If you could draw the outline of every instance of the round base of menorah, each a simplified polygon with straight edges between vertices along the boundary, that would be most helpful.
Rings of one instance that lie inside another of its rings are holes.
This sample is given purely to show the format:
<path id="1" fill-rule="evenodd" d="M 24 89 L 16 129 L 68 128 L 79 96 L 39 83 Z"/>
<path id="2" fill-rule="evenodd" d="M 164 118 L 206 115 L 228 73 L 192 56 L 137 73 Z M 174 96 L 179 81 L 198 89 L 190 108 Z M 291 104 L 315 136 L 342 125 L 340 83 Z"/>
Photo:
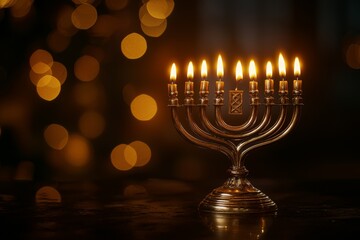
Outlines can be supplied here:
<path id="1" fill-rule="evenodd" d="M 206 212 L 220 213 L 237 214 L 267 213 L 273 213 L 277 211 L 277 205 L 266 195 L 259 190 L 252 186 L 247 179 L 241 179 L 239 186 L 229 186 L 228 183 L 229 181 L 222 186 L 213 190 L 210 194 L 207 195 L 199 205 L 199 211 Z"/>

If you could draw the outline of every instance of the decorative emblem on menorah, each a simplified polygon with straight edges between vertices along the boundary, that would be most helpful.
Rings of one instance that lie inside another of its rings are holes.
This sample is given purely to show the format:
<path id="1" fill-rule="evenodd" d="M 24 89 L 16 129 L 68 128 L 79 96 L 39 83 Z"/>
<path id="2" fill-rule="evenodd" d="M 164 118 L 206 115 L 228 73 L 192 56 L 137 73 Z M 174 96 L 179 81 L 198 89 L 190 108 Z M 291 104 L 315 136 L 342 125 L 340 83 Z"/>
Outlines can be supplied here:
<path id="1" fill-rule="evenodd" d="M 249 65 L 250 80 L 249 85 L 250 110 L 248 118 L 239 125 L 228 124 L 223 117 L 222 110 L 224 103 L 224 83 L 222 79 L 224 74 L 222 59 L 220 54 L 218 58 L 217 73 L 218 79 L 215 84 L 214 113 L 214 121 L 209 118 L 207 112 L 208 107 L 209 83 L 206 79 L 207 75 L 207 61 L 203 60 L 201 68 L 201 77 L 198 103 L 195 105 L 193 84 L 194 71 L 192 61 L 188 66 L 188 79 L 185 83 L 184 99 L 183 104 L 179 104 L 176 80 L 176 65 L 172 65 L 168 87 L 169 103 L 173 122 L 178 132 L 189 141 L 199 146 L 221 152 L 231 160 L 230 175 L 223 185 L 215 189 L 203 199 L 199 206 L 199 210 L 208 212 L 227 213 L 258 213 L 275 212 L 277 208 L 276 204 L 266 195 L 252 185 L 247 178 L 248 172 L 244 165 L 244 159 L 250 151 L 277 141 L 287 135 L 294 127 L 298 121 L 302 104 L 302 80 L 297 79 L 300 75 L 300 64 L 298 58 L 295 58 L 294 67 L 294 74 L 296 78 L 293 82 L 292 101 L 288 99 L 288 83 L 285 79 L 286 73 L 285 62 L 283 56 L 279 54 L 279 73 L 280 77 L 278 95 L 274 97 L 274 81 L 272 77 L 272 64 L 268 62 L 266 68 L 266 78 L 264 84 L 264 98 L 261 102 L 259 98 L 258 84 L 255 63 L 252 59 Z M 242 67 L 239 60 L 236 67 L 236 89 L 229 91 L 229 103 L 228 114 L 243 115 L 243 90 L 238 90 L 238 81 L 243 79 Z M 186 124 L 180 121 L 179 113 L 182 108 L 186 117 Z M 194 118 L 195 111 L 199 114 L 199 118 Z M 276 112 L 273 108 L 279 108 Z M 291 110 L 292 114 L 287 113 Z"/>

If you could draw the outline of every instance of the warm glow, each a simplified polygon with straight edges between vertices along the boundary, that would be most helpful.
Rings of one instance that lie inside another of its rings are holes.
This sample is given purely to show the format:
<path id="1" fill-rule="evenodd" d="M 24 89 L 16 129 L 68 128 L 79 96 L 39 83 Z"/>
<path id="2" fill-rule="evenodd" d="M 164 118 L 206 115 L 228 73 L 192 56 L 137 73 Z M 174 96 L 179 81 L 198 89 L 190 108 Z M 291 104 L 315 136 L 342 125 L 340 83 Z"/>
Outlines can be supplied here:
<path id="1" fill-rule="evenodd" d="M 187 76 L 188 79 L 193 79 L 194 76 L 194 72 L 193 63 L 190 61 L 188 65 Z"/>
<path id="2" fill-rule="evenodd" d="M 269 61 L 268 60 L 266 67 L 266 76 L 268 79 L 272 78 L 273 71 L 271 62 Z"/>
<path id="3" fill-rule="evenodd" d="M 66 159 L 69 164 L 76 167 L 82 167 L 86 165 L 90 161 L 91 153 L 91 148 L 90 144 L 87 139 L 82 136 L 77 134 L 74 134 L 69 137 L 68 143 L 64 149 Z"/>
<path id="4" fill-rule="evenodd" d="M 249 76 L 251 80 L 252 80 L 256 79 L 257 76 L 255 63 L 254 60 L 251 60 L 249 66 Z"/>
<path id="5" fill-rule="evenodd" d="M 142 23 L 141 24 L 141 28 L 144 34 L 151 37 L 160 37 L 165 31 L 167 27 L 167 20 L 165 19 L 162 23 L 157 26 L 148 26 Z"/>
<path id="6" fill-rule="evenodd" d="M 135 166 L 137 159 L 137 154 L 135 150 L 130 146 L 125 144 L 118 144 L 112 151 L 110 156 L 112 165 L 117 169 L 123 171 L 129 170 L 130 169 Z"/>
<path id="7" fill-rule="evenodd" d="M 91 28 L 96 22 L 97 18 L 97 11 L 95 7 L 90 4 L 83 3 L 85 4 L 80 4 L 73 12 L 71 18 L 73 24 L 76 28 L 84 30 L 87 29 Z"/>
<path id="8" fill-rule="evenodd" d="M 37 84 L 37 92 L 40 97 L 45 100 L 50 101 L 54 100 L 59 94 L 61 90 L 61 84 L 59 80 L 53 76 L 49 75 L 46 75 L 40 79 Z"/>
<path id="9" fill-rule="evenodd" d="M 161 19 L 153 17 L 148 11 L 147 7 L 145 6 L 148 4 L 144 4 L 140 7 L 139 12 L 139 17 L 141 24 L 142 24 L 149 27 L 156 27 L 163 23 L 166 19 Z"/>
<path id="10" fill-rule="evenodd" d="M 224 74 L 224 70 L 222 58 L 220 54 L 219 53 L 217 64 L 217 74 L 218 78 L 222 79 L 220 78 L 222 78 Z"/>
<path id="11" fill-rule="evenodd" d="M 31 54 L 29 61 L 31 68 L 35 73 L 39 74 L 43 74 L 51 70 L 51 67 L 53 63 L 53 58 L 51 54 L 47 51 L 42 49 L 38 49 Z"/>
<path id="12" fill-rule="evenodd" d="M 105 4 L 108 9 L 118 11 L 116 10 L 120 10 L 124 8 L 125 8 L 128 3 L 128 0 L 105 0 Z"/>
<path id="13" fill-rule="evenodd" d="M 54 61 L 52 66 L 51 69 L 52 73 L 51 75 L 58 79 L 61 84 L 61 85 L 66 81 L 67 77 L 67 70 L 63 63 L 58 62 Z"/>
<path id="14" fill-rule="evenodd" d="M 242 65 L 240 61 L 238 61 L 236 67 L 236 81 L 238 81 L 242 79 L 243 79 L 243 74 Z"/>
<path id="15" fill-rule="evenodd" d="M 298 57 L 295 58 L 294 67 L 294 73 L 295 77 L 299 77 L 301 73 L 300 64 Z"/>
<path id="16" fill-rule="evenodd" d="M 173 11 L 174 5 L 174 1 L 172 0 L 150 0 L 146 3 L 146 7 L 150 15 L 158 19 L 164 19 L 168 17 L 171 13 Z"/>
<path id="17" fill-rule="evenodd" d="M 143 56 L 145 53 L 147 49 L 147 43 L 145 38 L 141 35 L 137 33 L 129 33 L 121 42 L 121 50 L 125 57 L 129 59 L 137 59 Z"/>
<path id="18" fill-rule="evenodd" d="M 95 111 L 87 111 L 80 117 L 79 122 L 79 128 L 82 134 L 87 137 L 92 139 L 96 138 L 103 133 L 105 126 L 105 120 L 103 116 L 99 113 Z"/>
<path id="19" fill-rule="evenodd" d="M 204 80 L 207 76 L 207 67 L 206 60 L 204 60 L 202 61 L 201 70 L 201 76 Z"/>
<path id="20" fill-rule="evenodd" d="M 138 185 L 129 185 L 124 189 L 123 194 L 126 197 L 137 197 L 147 195 L 147 191 L 144 186 Z"/>
<path id="21" fill-rule="evenodd" d="M 173 63 L 171 68 L 170 75 L 170 79 L 171 81 L 175 81 L 177 77 L 176 67 L 175 63 Z"/>
<path id="22" fill-rule="evenodd" d="M 155 99 L 150 96 L 145 94 L 141 94 L 134 98 L 130 105 L 131 112 L 135 118 L 141 121 L 146 121 L 150 120 L 156 115 L 157 111 L 157 104 L 155 100 Z"/>
<path id="23" fill-rule="evenodd" d="M 84 55 L 79 58 L 76 61 L 74 65 L 74 73 L 77 78 L 82 81 L 90 81 L 94 80 L 97 76 L 100 70 L 100 65 L 97 59 L 89 55 Z"/>
<path id="24" fill-rule="evenodd" d="M 281 53 L 280 52 L 278 63 L 279 67 L 279 71 L 280 77 L 284 77 L 286 76 L 286 72 L 285 61 Z"/>
<path id="25" fill-rule="evenodd" d="M 37 191 L 35 195 L 35 199 L 36 203 L 60 203 L 61 201 L 61 196 L 59 192 L 54 188 L 49 186 L 44 186 L 37 190 Z"/>
<path id="26" fill-rule="evenodd" d="M 145 143 L 141 141 L 135 141 L 129 144 L 136 152 L 137 156 L 137 160 L 135 165 L 136 167 L 140 167 L 145 165 L 150 161 L 151 157 L 151 150 L 149 146 Z"/>
<path id="27" fill-rule="evenodd" d="M 54 149 L 59 150 L 63 149 L 66 145 L 68 141 L 68 131 L 62 126 L 58 124 L 49 124 L 51 125 L 47 126 L 44 132 L 44 138 L 46 142 L 50 147 Z"/>

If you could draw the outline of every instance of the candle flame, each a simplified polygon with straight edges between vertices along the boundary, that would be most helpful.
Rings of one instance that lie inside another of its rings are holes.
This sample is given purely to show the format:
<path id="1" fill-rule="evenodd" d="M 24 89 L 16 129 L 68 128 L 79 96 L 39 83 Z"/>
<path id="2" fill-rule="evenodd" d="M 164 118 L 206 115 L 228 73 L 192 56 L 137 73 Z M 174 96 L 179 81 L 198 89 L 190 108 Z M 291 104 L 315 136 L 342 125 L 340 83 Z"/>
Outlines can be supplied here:
<path id="1" fill-rule="evenodd" d="M 238 61 L 236 67 L 236 81 L 238 81 L 242 79 L 243 79 L 243 74 L 242 65 L 240 61 Z"/>
<path id="2" fill-rule="evenodd" d="M 256 68 L 254 60 L 251 60 L 249 66 L 249 75 L 251 80 L 254 80 L 256 77 L 257 76 L 256 72 Z"/>
<path id="3" fill-rule="evenodd" d="M 295 58 L 294 67 L 294 73 L 295 77 L 299 77 L 301 73 L 300 67 L 300 63 L 298 57 Z"/>
<path id="4" fill-rule="evenodd" d="M 207 76 L 207 67 L 206 60 L 204 60 L 202 61 L 201 70 L 201 76 L 202 78 L 206 78 Z"/>
<path id="5" fill-rule="evenodd" d="M 194 76 L 194 72 L 193 63 L 190 61 L 188 65 L 187 76 L 188 79 L 193 79 Z"/>
<path id="6" fill-rule="evenodd" d="M 170 75 L 170 79 L 171 81 L 175 81 L 176 79 L 176 67 L 175 63 L 173 63 L 171 69 Z"/>
<path id="7" fill-rule="evenodd" d="M 272 78 L 272 71 L 273 73 L 272 65 L 270 61 L 268 61 L 266 67 L 266 76 L 268 79 Z"/>
<path id="8" fill-rule="evenodd" d="M 217 64 L 217 74 L 218 78 L 222 79 L 220 78 L 222 78 L 224 74 L 224 70 L 222 58 L 220 54 L 219 53 Z"/>
<path id="9" fill-rule="evenodd" d="M 278 66 L 279 64 L 279 71 L 280 77 L 284 77 L 286 76 L 286 72 L 285 61 L 281 53 L 279 55 Z"/>

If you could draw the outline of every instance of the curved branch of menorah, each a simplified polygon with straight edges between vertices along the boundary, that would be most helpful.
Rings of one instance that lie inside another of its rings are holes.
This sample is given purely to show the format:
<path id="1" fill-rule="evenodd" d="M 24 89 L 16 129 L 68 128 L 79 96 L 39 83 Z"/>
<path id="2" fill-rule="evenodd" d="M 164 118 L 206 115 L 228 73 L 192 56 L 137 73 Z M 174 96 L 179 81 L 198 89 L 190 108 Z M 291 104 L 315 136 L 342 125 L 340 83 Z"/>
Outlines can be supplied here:
<path id="1" fill-rule="evenodd" d="M 223 119 L 221 110 L 221 106 L 217 105 L 215 107 L 215 118 L 217 125 L 221 127 L 226 130 L 236 132 L 244 130 L 254 125 L 257 119 L 258 107 L 258 105 L 252 105 L 251 108 L 251 112 L 247 120 L 243 124 L 236 126 L 227 124 L 224 119 Z"/>
<path id="2" fill-rule="evenodd" d="M 179 118 L 177 108 L 178 110 L 179 106 L 170 106 L 171 109 L 172 119 L 176 129 L 181 135 L 189 141 L 199 146 L 211 149 L 217 151 L 218 151 L 224 154 L 232 161 L 233 161 L 234 157 L 232 149 L 230 149 L 222 145 L 207 141 L 202 140 L 194 136 L 187 131 L 183 126 Z"/>
<path id="3" fill-rule="evenodd" d="M 264 126 L 268 125 L 271 119 L 271 109 L 272 105 L 266 105 L 265 112 L 262 119 L 259 124 L 255 127 L 254 128 L 242 133 L 237 133 L 239 134 L 225 132 L 215 127 L 208 118 L 206 112 L 206 106 L 200 106 L 200 116 L 203 123 L 206 128 L 214 134 L 220 137 L 232 139 L 237 140 L 253 135 L 262 130 Z"/>
<path id="4" fill-rule="evenodd" d="M 290 121 L 286 128 L 284 128 L 281 132 L 275 131 L 275 133 L 273 134 L 267 134 L 267 132 L 263 134 L 263 139 L 261 139 L 257 144 L 256 141 L 260 139 L 250 139 L 246 144 L 245 142 L 244 146 L 247 144 L 254 143 L 256 144 L 251 145 L 243 150 L 240 155 L 238 160 L 241 166 L 241 163 L 245 157 L 250 151 L 263 146 L 270 144 L 279 140 L 287 135 L 295 126 L 299 119 L 300 114 L 300 110 L 301 104 L 298 104 L 294 105 L 293 113 Z M 269 136 L 269 138 L 265 137 Z"/>
<path id="5" fill-rule="evenodd" d="M 231 160 L 234 165 L 236 157 L 235 151 L 236 153 L 236 145 L 229 141 L 227 141 L 221 138 L 219 138 L 210 134 L 202 129 L 197 125 L 195 120 L 193 118 L 192 109 L 193 111 L 193 106 L 189 105 L 185 105 L 187 121 L 190 127 L 193 132 L 206 140 L 211 141 L 217 142 L 229 148 L 231 153 L 233 153 L 232 156 Z"/>

